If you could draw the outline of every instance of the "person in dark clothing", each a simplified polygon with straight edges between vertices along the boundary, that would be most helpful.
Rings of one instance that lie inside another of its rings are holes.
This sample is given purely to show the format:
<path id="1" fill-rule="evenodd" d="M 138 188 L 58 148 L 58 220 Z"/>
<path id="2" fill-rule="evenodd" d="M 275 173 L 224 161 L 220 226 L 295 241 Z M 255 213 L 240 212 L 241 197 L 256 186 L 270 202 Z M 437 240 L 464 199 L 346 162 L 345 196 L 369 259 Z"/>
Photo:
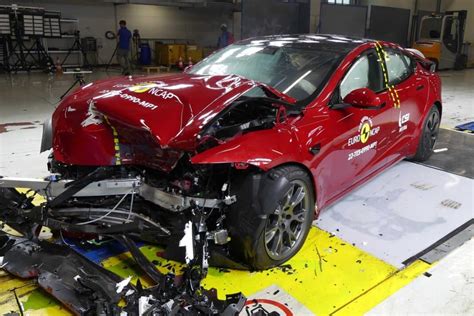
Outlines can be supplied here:
<path id="1" fill-rule="evenodd" d="M 222 24 L 220 28 L 222 32 L 218 39 L 217 46 L 218 50 L 219 49 L 223 48 L 233 43 L 234 42 L 234 38 L 232 33 L 227 30 L 227 26 L 226 24 Z"/>
<path id="2" fill-rule="evenodd" d="M 132 34 L 126 26 L 126 21 L 122 19 L 119 23 L 120 27 L 117 34 L 118 38 L 117 59 L 121 66 L 123 75 L 129 75 L 131 71 L 130 66 L 130 42 Z"/>

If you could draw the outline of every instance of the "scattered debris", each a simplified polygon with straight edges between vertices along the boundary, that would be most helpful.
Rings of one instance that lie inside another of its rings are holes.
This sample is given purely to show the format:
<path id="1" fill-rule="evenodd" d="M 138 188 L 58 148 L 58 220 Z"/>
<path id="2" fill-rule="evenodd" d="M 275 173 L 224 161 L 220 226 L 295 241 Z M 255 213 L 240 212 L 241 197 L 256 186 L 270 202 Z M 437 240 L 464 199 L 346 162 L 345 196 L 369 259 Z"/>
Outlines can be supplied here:
<path id="1" fill-rule="evenodd" d="M 448 151 L 448 148 L 441 148 L 439 149 L 434 149 L 433 151 L 434 153 L 438 153 Z"/>
<path id="2" fill-rule="evenodd" d="M 130 232 L 136 232 L 137 222 L 121 224 L 120 229 L 111 230 L 108 226 L 99 225 L 93 226 L 67 223 L 50 216 L 55 210 L 51 207 L 58 198 L 62 199 L 78 188 L 72 185 L 64 192 L 65 196 L 59 196 L 36 207 L 31 202 L 34 196 L 29 197 L 14 190 L 0 188 L 0 196 L 1 220 L 23 234 L 24 237 L 16 237 L 0 231 L 0 258 L 4 270 L 20 278 L 37 279 L 38 285 L 60 301 L 75 314 L 82 315 L 96 314 L 101 315 L 175 315 L 236 315 L 243 309 L 246 299 L 241 293 L 227 295 L 226 300 L 218 300 L 216 289 L 206 290 L 200 284 L 207 274 L 209 253 L 208 248 L 208 231 L 205 223 L 206 213 L 202 208 L 195 206 L 192 210 L 192 217 L 187 223 L 187 234 L 184 245 L 192 255 L 187 257 L 187 263 L 182 275 L 175 275 L 174 267 L 170 267 L 170 273 L 162 274 L 143 254 L 132 239 Z M 75 234 L 112 237 L 127 248 L 138 265 L 156 285 L 144 289 L 139 279 L 134 287 L 131 283 L 131 277 L 124 279 L 82 256 L 61 239 L 56 242 L 37 239 L 43 225 Z M 287 273 L 295 272 L 289 264 L 278 268 Z M 163 234 L 167 229 L 157 226 L 155 232 Z M 147 221 L 143 219 L 140 225 L 144 225 Z"/>

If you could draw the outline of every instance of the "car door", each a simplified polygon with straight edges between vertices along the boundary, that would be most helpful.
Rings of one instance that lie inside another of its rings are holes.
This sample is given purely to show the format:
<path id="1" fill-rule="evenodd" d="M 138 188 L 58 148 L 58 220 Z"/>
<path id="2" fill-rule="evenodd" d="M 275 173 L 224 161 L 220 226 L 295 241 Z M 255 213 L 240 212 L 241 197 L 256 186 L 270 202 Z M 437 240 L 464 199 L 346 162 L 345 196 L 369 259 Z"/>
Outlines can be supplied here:
<path id="1" fill-rule="evenodd" d="M 381 68 L 381 61 L 375 50 L 369 49 L 359 56 L 353 63 L 340 82 L 328 106 L 343 102 L 344 97 L 352 91 L 359 88 L 368 88 L 377 93 L 383 105 L 380 109 L 368 109 L 352 107 L 348 107 L 341 109 L 330 109 L 328 113 L 333 126 L 327 133 L 330 140 L 330 151 L 318 166 L 319 176 L 324 178 L 326 186 L 322 188 L 324 199 L 329 203 L 343 194 L 353 186 L 384 163 L 384 154 L 390 143 L 390 131 L 394 129 L 395 123 L 392 116 L 391 109 L 392 105 L 388 91 L 384 89 L 383 80 L 383 74 Z"/>
<path id="2" fill-rule="evenodd" d="M 425 77 L 417 75 L 416 62 L 406 55 L 401 51 L 397 49 L 386 48 L 385 61 L 388 77 L 389 84 L 393 89 L 398 104 L 391 108 L 393 120 L 398 123 L 392 131 L 393 139 L 392 145 L 388 152 L 393 155 L 405 156 L 407 151 L 415 135 L 416 126 L 421 122 L 423 112 L 427 99 L 429 86 L 429 82 Z"/>

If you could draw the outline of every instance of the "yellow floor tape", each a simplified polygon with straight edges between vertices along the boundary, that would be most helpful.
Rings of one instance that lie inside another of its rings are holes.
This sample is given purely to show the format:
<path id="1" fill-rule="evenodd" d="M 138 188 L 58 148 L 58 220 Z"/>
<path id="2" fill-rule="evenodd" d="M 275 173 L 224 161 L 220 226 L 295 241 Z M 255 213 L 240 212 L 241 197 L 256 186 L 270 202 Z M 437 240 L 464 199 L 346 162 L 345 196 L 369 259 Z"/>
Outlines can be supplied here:
<path id="1" fill-rule="evenodd" d="M 272 289 L 272 292 L 261 298 L 270 299 L 275 296 L 276 301 L 280 291 L 288 296 L 283 303 L 299 315 L 305 311 L 319 315 L 362 315 L 427 270 L 430 266 L 418 260 L 405 269 L 400 270 L 328 233 L 317 228 L 312 228 L 305 244 L 298 254 L 283 266 L 260 272 L 241 271 L 211 268 L 207 277 L 204 281 L 204 288 L 216 288 L 221 298 L 227 294 L 243 291 L 246 296 L 259 299 L 254 293 L 263 293 L 265 289 Z M 66 315 L 70 314 L 46 293 L 31 284 L 8 275 L 0 276 L 0 314 L 19 310 L 15 298 L 15 294 L 28 315 Z M 123 277 L 133 276 L 132 282 L 135 283 L 140 274 L 140 270 L 134 263 L 128 252 L 102 261 L 103 266 Z M 182 265 L 160 258 L 157 253 L 162 249 L 154 246 L 144 246 L 140 249 L 163 272 L 174 271 L 179 274 Z M 142 283 L 146 286 L 150 283 L 141 276 Z"/>

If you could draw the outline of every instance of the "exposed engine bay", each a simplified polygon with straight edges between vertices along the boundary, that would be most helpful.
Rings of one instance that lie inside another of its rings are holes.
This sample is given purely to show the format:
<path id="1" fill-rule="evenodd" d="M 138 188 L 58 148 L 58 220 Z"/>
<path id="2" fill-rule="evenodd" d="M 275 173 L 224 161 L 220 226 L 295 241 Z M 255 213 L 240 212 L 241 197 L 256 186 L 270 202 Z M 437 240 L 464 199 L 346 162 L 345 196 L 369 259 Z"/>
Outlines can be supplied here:
<path id="1" fill-rule="evenodd" d="M 21 233 L 24 237 L 14 237 L 2 233 L 0 246 L 4 269 L 21 278 L 37 278 L 39 286 L 51 293 L 76 314 L 83 315 L 91 314 L 114 315 L 125 312 L 129 315 L 218 315 L 235 315 L 244 307 L 245 297 L 239 293 L 229 296 L 226 301 L 218 300 L 215 292 L 202 289 L 199 283 L 206 275 L 209 264 L 237 268 L 249 268 L 230 252 L 227 246 L 232 237 L 229 221 L 235 221 L 240 217 L 232 207 L 246 205 L 258 191 L 242 185 L 251 181 L 256 188 L 268 186 L 259 169 L 247 164 L 227 164 L 197 165 L 190 162 L 190 154 L 182 151 L 171 172 L 133 165 L 123 165 L 96 167 L 69 165 L 56 161 L 52 154 L 47 165 L 52 175 L 43 180 L 8 178 L 0 178 L 0 221 Z M 197 152 L 202 152 L 251 131 L 272 128 L 287 115 L 284 101 L 263 97 L 241 97 L 225 110 L 214 117 L 199 134 Z M 144 289 L 139 283 L 135 286 L 89 261 L 63 243 L 63 235 L 82 239 L 109 238 L 116 240 L 127 248 L 146 275 L 156 283 L 155 287 Z M 134 239 L 167 246 L 165 253 L 169 258 L 186 262 L 188 267 L 183 277 L 160 273 L 139 250 Z M 37 239 L 42 226 L 50 227 L 56 239 L 52 242 Z M 35 194 L 43 195 L 47 200 L 38 206 L 31 202 Z M 268 198 L 260 204 L 265 209 L 273 209 Z M 18 193 L 17 187 L 30 188 L 29 194 Z M 126 282 L 119 293 L 115 286 Z M 118 305 L 124 299 L 125 307 Z"/>

